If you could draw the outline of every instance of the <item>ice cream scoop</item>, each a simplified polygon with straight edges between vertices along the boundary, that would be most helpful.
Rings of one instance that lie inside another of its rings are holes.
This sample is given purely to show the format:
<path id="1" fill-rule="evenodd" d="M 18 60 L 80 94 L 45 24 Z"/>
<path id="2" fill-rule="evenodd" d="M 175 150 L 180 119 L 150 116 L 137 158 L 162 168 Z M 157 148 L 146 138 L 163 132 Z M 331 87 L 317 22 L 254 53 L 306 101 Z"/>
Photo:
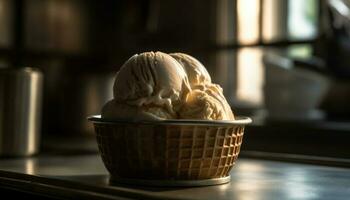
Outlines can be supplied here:
<path id="1" fill-rule="evenodd" d="M 220 120 L 233 120 L 235 119 L 232 111 L 223 94 L 222 89 L 219 85 L 210 83 L 205 85 L 198 85 L 192 89 L 188 96 L 186 100 L 183 104 L 179 113 L 179 118 L 186 119 L 197 119 Z"/>
<path id="2" fill-rule="evenodd" d="M 102 111 L 102 116 L 110 118 L 119 118 L 123 117 L 134 118 L 164 119 L 173 118 L 177 118 L 177 113 L 181 106 L 181 102 L 185 101 L 187 94 L 190 90 L 190 87 L 186 73 L 179 63 L 173 58 L 167 54 L 160 52 L 147 52 L 132 56 L 121 68 L 117 74 L 114 85 L 114 98 L 113 102 L 109 102 Z"/>
<path id="3" fill-rule="evenodd" d="M 126 61 L 117 74 L 114 85 L 114 99 L 108 102 L 102 109 L 102 117 L 106 118 L 115 119 L 157 120 L 168 119 L 200 119 L 223 120 L 233 120 L 234 116 L 229 105 L 224 97 L 223 92 L 220 86 L 212 83 L 211 78 L 205 67 L 196 59 L 189 55 L 181 53 L 176 53 L 168 54 L 160 52 L 144 52 L 146 53 L 136 54 Z"/>
<path id="4" fill-rule="evenodd" d="M 202 63 L 195 58 L 189 55 L 182 53 L 172 53 L 168 55 L 170 55 L 178 61 L 182 66 L 186 72 L 191 86 L 192 91 L 189 94 L 187 100 L 183 103 L 182 110 L 179 112 L 180 118 L 200 119 L 225 120 L 234 120 L 234 116 L 230 107 L 223 94 L 222 88 L 218 85 L 211 82 L 211 78 L 208 72 Z"/>

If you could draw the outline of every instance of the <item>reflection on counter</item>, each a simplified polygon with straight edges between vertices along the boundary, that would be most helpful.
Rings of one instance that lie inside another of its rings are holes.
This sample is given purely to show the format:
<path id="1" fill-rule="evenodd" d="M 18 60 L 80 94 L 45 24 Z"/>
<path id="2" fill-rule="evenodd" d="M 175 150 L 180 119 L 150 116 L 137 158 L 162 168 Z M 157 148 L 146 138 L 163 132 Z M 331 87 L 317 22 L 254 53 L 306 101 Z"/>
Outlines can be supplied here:
<path id="1" fill-rule="evenodd" d="M 35 158 L 30 158 L 26 160 L 25 161 L 25 173 L 28 174 L 32 175 L 38 173 L 36 172 L 37 168 L 36 170 L 37 165 L 36 160 Z"/>
<path id="2" fill-rule="evenodd" d="M 24 159 L 8 160 L 0 162 L 0 176 L 1 184 L 7 184 L 10 179 L 12 183 L 16 183 L 13 187 L 29 192 L 39 192 L 39 194 L 59 197 L 67 192 L 71 195 L 73 194 L 77 197 L 98 197 L 102 199 L 105 197 L 124 197 L 140 199 L 152 198 L 163 199 L 175 198 L 179 199 L 216 199 L 220 200 L 233 199 L 312 199 L 316 198 L 333 199 L 346 199 L 350 194 L 349 188 L 350 184 L 350 173 L 348 169 L 342 168 L 279 162 L 240 158 L 235 166 L 232 170 L 230 183 L 216 186 L 183 188 L 179 187 L 148 187 L 131 184 L 110 184 L 108 173 L 104 168 L 99 156 L 97 155 L 83 156 L 69 156 L 49 155 L 36 158 L 34 162 L 28 162 L 28 158 Z M 23 182 L 31 185 L 22 188 Z M 45 189 L 46 186 L 51 186 L 49 190 Z M 25 166 L 33 166 L 31 171 L 30 167 L 26 168 Z M 17 172 L 15 175 L 10 172 Z"/>
<path id="3" fill-rule="evenodd" d="M 314 174 L 309 172 L 310 173 L 308 173 L 303 170 L 296 168 L 295 169 L 291 169 L 290 171 L 284 173 L 285 179 L 295 180 L 294 181 L 296 182 L 291 182 L 285 183 L 285 191 L 287 195 L 294 199 L 316 199 L 320 198 L 320 195 L 321 191 L 316 187 L 312 187 L 307 183 L 312 179 L 313 179 Z"/>

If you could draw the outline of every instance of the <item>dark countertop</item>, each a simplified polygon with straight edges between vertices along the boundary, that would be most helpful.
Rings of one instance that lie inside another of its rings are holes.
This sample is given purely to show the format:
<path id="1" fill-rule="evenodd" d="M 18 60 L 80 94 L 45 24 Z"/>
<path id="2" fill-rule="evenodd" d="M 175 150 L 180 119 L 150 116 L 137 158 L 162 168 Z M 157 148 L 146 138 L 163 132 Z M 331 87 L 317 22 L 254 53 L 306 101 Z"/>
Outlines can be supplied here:
<path id="1" fill-rule="evenodd" d="M 116 185 L 110 184 L 108 175 L 98 154 L 74 155 L 44 155 L 28 158 L 4 158 L 0 159 L 0 188 L 5 189 L 10 189 L 45 196 L 53 197 L 63 199 L 140 199 L 217 199 L 215 200 L 237 199 L 348 199 L 350 195 L 350 170 L 346 168 L 284 162 L 242 158 L 239 158 L 237 164 L 233 169 L 231 175 L 232 178 L 230 183 L 216 186 L 185 188 L 169 188 L 145 187 L 126 185 Z"/>

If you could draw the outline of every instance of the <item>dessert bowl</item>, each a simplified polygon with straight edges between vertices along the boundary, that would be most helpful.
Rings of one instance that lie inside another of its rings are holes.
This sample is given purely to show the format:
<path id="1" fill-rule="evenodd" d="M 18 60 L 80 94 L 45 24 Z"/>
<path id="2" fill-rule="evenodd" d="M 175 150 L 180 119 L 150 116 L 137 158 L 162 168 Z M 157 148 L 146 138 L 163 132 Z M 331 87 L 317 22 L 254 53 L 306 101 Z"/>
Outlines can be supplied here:
<path id="1" fill-rule="evenodd" d="M 238 117 L 234 120 L 191 120 L 183 119 L 151 121 L 115 120 L 107 120 L 98 115 L 88 117 L 89 121 L 93 122 L 96 134 L 97 141 L 100 153 L 105 166 L 110 173 L 112 181 L 134 184 L 170 186 L 191 186 L 212 185 L 226 183 L 230 181 L 229 174 L 238 157 L 243 138 L 244 130 L 245 125 L 251 123 L 251 119 L 247 117 Z"/>

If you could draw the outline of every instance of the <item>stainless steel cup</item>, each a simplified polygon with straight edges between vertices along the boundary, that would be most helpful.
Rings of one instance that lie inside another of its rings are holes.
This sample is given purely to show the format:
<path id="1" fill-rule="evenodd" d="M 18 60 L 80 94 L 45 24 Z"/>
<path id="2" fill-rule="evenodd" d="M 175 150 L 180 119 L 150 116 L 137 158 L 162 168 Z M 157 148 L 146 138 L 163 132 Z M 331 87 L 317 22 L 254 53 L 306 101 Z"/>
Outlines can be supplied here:
<path id="1" fill-rule="evenodd" d="M 39 70 L 32 68 L 22 68 L 18 69 L 8 68 L 0 69 L 0 156 L 28 156 L 37 153 L 39 149 L 40 136 L 41 120 L 42 92 L 43 80 L 43 75 Z"/>

